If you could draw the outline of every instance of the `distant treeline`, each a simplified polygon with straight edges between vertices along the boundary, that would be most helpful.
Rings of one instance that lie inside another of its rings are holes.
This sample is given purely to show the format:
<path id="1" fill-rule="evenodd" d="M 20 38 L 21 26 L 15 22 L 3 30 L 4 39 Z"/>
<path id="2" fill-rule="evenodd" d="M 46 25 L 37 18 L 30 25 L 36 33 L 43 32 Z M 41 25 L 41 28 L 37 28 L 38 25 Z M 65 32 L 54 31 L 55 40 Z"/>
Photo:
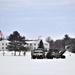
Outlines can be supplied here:
<path id="1" fill-rule="evenodd" d="M 49 37 L 46 38 L 46 41 L 50 44 L 50 47 L 51 49 L 58 49 L 58 50 L 62 50 L 66 48 L 67 50 L 70 51 L 70 52 L 75 53 L 75 38 L 69 37 L 69 35 L 66 34 L 63 39 L 59 39 L 55 41 Z M 25 42 L 26 37 L 25 36 L 21 36 L 20 33 L 18 31 L 15 31 L 6 38 L 7 40 L 11 41 L 12 43 L 10 44 L 10 47 L 12 45 L 13 46 L 13 43 L 14 43 L 14 49 L 18 50 L 15 48 L 15 46 L 18 48 L 19 47 L 19 51 L 21 49 L 21 50 L 26 50 L 27 48 L 24 47 L 25 44 L 28 44 Z M 0 40 L 6 39 L 3 37 L 0 38 Z M 16 41 L 18 41 L 17 44 L 16 44 Z M 16 45 L 15 44 L 16 44 Z M 20 47 L 19 47 L 20 46 Z M 13 50 L 13 49 L 12 50 Z"/>
<path id="2" fill-rule="evenodd" d="M 50 44 L 50 48 L 53 49 L 57 49 L 61 50 L 66 49 L 71 52 L 74 53 L 75 53 L 75 38 L 68 37 L 70 36 L 66 34 L 63 39 L 55 40 L 57 41 L 51 40 L 53 39 L 48 40 L 50 38 L 47 38 L 47 43 L 48 41 Z"/>

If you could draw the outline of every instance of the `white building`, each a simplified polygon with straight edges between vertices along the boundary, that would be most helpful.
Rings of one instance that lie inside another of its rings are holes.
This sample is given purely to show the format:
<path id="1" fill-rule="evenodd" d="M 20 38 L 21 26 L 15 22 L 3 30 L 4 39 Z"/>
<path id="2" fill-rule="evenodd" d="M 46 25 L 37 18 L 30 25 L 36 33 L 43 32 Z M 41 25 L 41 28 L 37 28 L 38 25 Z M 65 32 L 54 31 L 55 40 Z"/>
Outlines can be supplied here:
<path id="1" fill-rule="evenodd" d="M 1 40 L 0 43 L 0 51 L 4 51 L 7 50 L 5 51 L 9 50 L 7 48 L 8 43 L 9 45 L 9 41 L 7 40 Z"/>
<path id="2" fill-rule="evenodd" d="M 40 39 L 36 40 L 30 40 L 26 41 L 27 45 L 27 46 L 25 44 L 25 47 L 28 47 L 30 49 L 28 50 L 33 50 L 38 48 L 40 41 Z M 8 46 L 10 41 L 6 40 L 2 40 L 1 42 L 0 40 L 0 51 L 7 51 L 8 49 L 7 48 L 7 44 Z M 47 50 L 49 50 L 49 43 L 45 42 L 47 41 L 42 40 L 44 44 L 44 48 Z"/>
<path id="3" fill-rule="evenodd" d="M 28 46 L 29 50 L 37 49 L 39 45 L 40 41 L 40 39 L 36 40 L 25 41 L 28 43 L 27 48 Z M 48 50 L 49 50 L 49 43 L 45 42 L 47 41 L 42 40 L 44 45 L 44 48 Z"/>

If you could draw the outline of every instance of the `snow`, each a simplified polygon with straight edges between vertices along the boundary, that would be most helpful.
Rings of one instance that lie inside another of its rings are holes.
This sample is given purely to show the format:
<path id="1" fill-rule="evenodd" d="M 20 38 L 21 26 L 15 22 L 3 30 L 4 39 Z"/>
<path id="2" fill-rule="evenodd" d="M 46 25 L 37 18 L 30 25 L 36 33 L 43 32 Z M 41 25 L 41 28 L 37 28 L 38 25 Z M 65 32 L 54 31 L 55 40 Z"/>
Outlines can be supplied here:
<path id="1" fill-rule="evenodd" d="M 17 56 L 13 56 L 10 54 L 14 52 L 5 52 L 5 56 L 2 56 L 2 52 L 0 52 L 0 75 L 75 75 L 75 65 L 74 67 L 75 63 L 75 54 L 69 53 L 71 52 L 67 52 L 64 54 L 66 57 L 66 59 L 31 59 L 30 52 L 27 52 L 25 57 L 24 55 L 23 57 L 22 53 L 23 54 L 22 52 L 20 57 L 19 55 L 18 57 L 18 53 L 17 51 Z"/>

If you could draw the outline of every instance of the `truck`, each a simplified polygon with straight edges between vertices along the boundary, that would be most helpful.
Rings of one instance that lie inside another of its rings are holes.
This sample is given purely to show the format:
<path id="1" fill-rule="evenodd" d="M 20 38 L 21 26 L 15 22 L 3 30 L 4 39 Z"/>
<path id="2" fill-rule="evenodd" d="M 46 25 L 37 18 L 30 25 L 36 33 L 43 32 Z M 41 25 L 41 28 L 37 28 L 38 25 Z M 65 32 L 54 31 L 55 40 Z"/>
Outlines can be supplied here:
<path id="1" fill-rule="evenodd" d="M 45 57 L 45 53 L 44 49 L 40 48 L 38 48 L 31 51 L 31 59 L 37 59 L 35 58 L 40 59 L 46 58 Z"/>

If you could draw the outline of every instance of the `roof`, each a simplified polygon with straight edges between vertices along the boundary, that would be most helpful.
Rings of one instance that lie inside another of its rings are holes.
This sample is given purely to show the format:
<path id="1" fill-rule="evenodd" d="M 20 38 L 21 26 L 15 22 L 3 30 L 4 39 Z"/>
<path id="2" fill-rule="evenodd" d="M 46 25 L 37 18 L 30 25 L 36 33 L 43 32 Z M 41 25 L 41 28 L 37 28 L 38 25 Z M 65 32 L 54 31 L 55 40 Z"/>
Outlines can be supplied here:
<path id="1" fill-rule="evenodd" d="M 1 40 L 0 42 L 9 42 L 11 41 L 5 40 Z"/>
<path id="2" fill-rule="evenodd" d="M 37 40 L 26 40 L 26 43 L 39 43 L 40 41 L 41 40 L 44 42 L 42 43 L 48 43 L 43 39 L 39 39 Z"/>

